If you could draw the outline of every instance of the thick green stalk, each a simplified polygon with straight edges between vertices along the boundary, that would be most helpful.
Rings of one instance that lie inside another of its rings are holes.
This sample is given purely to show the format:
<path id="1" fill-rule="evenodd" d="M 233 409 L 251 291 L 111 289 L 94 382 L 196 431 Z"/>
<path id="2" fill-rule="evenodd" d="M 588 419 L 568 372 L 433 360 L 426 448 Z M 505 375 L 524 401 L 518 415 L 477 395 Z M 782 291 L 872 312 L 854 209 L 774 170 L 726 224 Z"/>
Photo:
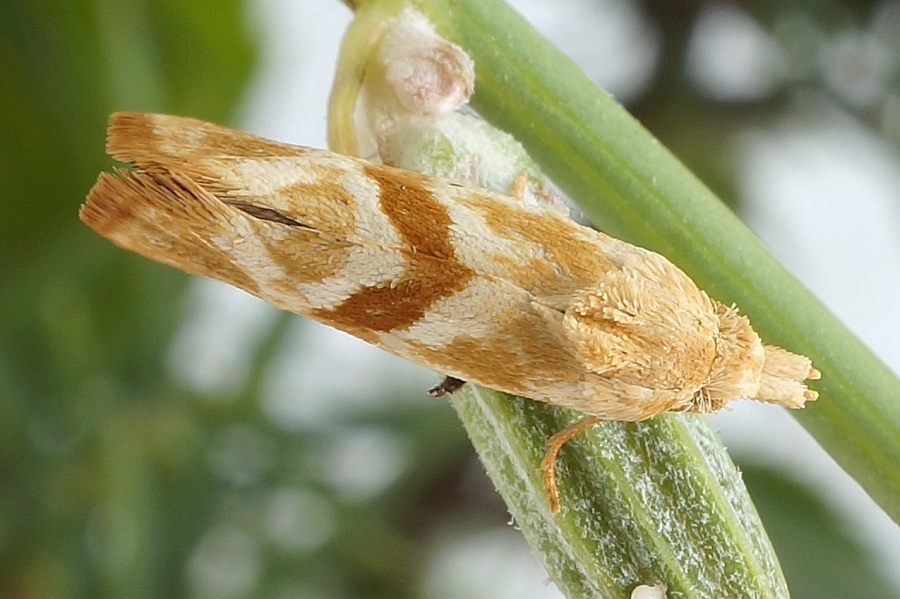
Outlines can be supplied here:
<path id="1" fill-rule="evenodd" d="M 572 440 L 561 452 L 560 469 L 562 512 L 550 514 L 542 486 L 539 464 L 545 450 L 545 439 L 579 416 L 533 402 L 467 384 L 452 400 L 487 470 L 519 527 L 543 562 L 550 576 L 568 597 L 626 599 L 637 585 L 665 584 L 669 598 L 778 598 L 789 597 L 780 567 L 739 474 L 705 417 L 669 414 L 641 423 L 604 422 Z"/>
<path id="2" fill-rule="evenodd" d="M 628 598 L 635 586 L 663 584 L 671 597 L 711 598 L 728 597 L 786 598 L 787 590 L 779 565 L 739 474 L 719 440 L 704 418 L 671 414 L 642 423 L 601 423 L 565 446 L 559 461 L 563 511 L 552 515 L 542 486 L 540 464 L 549 437 L 578 418 L 577 414 L 467 384 L 452 400 L 487 470 L 515 518 L 557 584 L 570 597 Z M 384 74 L 374 61 L 373 46 L 398 3 L 373 6 L 359 14 L 345 37 L 329 111 L 332 148 L 353 153 L 356 147 L 355 108 L 363 73 L 367 73 L 369 111 L 390 111 L 390 129 L 382 132 L 382 142 L 393 148 L 392 133 L 399 130 L 407 151 L 397 154 L 393 165 L 434 175 L 446 171 L 449 162 L 458 165 L 491 165 L 503 172 L 532 172 L 529 185 L 541 185 L 537 172 L 515 142 L 501 132 L 486 133 L 480 122 L 448 114 L 440 128 L 432 128 L 432 119 L 409 118 L 409 127 L 400 127 L 407 117 L 400 105 L 383 95 L 393 92 L 374 81 Z M 496 164 L 496 156 L 509 157 L 511 164 Z M 468 168 L 450 168 L 454 172 L 473 172 Z"/>
<path id="3" fill-rule="evenodd" d="M 726 303 L 736 302 L 766 341 L 809 356 L 823 377 L 813 385 L 822 394 L 817 402 L 794 414 L 839 464 L 853 476 L 896 522 L 900 515 L 900 380 L 777 261 L 731 211 L 630 115 L 501 0 L 419 0 L 413 3 L 435 23 L 440 33 L 463 46 L 476 62 L 476 94 L 472 104 L 485 117 L 516 136 L 544 169 L 605 231 L 659 252 L 681 267 L 715 298 Z M 350 4 L 361 10 L 380 3 L 376 0 L 356 0 Z"/>

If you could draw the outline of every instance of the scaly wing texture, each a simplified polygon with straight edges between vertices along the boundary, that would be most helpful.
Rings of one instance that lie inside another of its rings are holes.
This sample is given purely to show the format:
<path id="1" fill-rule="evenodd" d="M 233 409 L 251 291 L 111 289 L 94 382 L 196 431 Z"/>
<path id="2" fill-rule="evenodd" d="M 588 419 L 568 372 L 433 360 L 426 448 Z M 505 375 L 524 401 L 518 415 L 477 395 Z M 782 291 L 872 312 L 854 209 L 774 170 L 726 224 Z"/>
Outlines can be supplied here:
<path id="1" fill-rule="evenodd" d="M 275 142 L 193 119 L 138 113 L 117 113 L 110 119 L 108 153 L 137 169 L 101 175 L 79 213 L 84 222 L 122 247 L 186 271 L 231 282 L 277 306 L 319 320 L 415 362 L 465 380 L 607 418 L 638 421 L 666 410 L 711 409 L 746 391 L 767 390 L 764 400 L 802 406 L 803 378 L 815 372 L 780 349 L 773 360 L 741 366 L 743 347 L 725 359 L 720 353 L 717 306 L 665 258 L 581 226 L 551 211 L 527 207 L 511 198 L 324 151 Z M 702 391 L 715 373 L 734 362 L 745 369 L 750 384 L 739 388 L 719 381 L 714 402 Z"/>
<path id="2" fill-rule="evenodd" d="M 523 210 L 514 200 L 323 151 L 274 142 L 193 119 L 121 112 L 110 119 L 108 150 L 116 159 L 136 165 L 136 170 L 101 175 L 81 211 L 82 220 L 120 246 L 185 271 L 224 280 L 283 308 L 312 317 L 428 367 L 496 388 L 547 401 L 560 394 L 578 397 L 582 367 L 532 306 L 537 295 L 566 293 L 599 277 L 607 266 L 595 240 L 561 217 L 548 224 L 540 212 Z M 540 244 L 540 236 L 560 226 L 576 230 L 548 248 Z M 506 212 L 518 217 L 498 243 L 494 222 Z"/>

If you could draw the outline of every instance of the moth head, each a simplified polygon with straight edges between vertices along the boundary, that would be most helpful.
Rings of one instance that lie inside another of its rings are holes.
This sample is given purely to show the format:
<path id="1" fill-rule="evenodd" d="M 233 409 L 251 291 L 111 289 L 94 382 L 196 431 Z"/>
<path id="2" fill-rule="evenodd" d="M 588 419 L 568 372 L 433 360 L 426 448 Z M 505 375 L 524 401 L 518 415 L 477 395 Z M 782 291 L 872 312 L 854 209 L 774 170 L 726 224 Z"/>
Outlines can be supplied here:
<path id="1" fill-rule="evenodd" d="M 742 397 L 792 408 L 802 407 L 806 401 L 814 401 L 818 394 L 805 386 L 805 379 L 819 379 L 819 372 L 813 368 L 809 359 L 774 346 L 764 345 L 746 317 L 739 315 L 735 306 L 728 307 L 716 302 L 716 311 L 719 321 L 719 331 L 716 342 L 716 356 L 707 383 L 696 392 L 693 402 L 695 411 L 707 412 L 719 409 L 732 399 Z"/>
<path id="2" fill-rule="evenodd" d="M 739 315 L 735 307 L 727 307 L 715 301 L 715 311 L 718 318 L 718 333 L 716 339 L 716 354 L 706 383 L 695 393 L 694 402 L 695 411 L 705 412 L 714 411 L 722 407 L 730 400 L 740 397 L 755 398 L 759 390 L 759 379 L 765 360 L 765 351 L 759 337 L 752 328 L 747 318 Z"/>

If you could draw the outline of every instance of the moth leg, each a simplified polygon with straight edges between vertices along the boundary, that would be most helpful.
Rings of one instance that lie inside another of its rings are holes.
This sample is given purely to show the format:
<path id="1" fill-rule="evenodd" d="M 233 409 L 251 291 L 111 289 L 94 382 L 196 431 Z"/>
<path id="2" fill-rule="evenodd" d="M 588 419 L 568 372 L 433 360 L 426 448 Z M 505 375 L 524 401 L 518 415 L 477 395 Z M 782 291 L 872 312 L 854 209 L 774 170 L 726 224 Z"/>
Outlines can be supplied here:
<path id="1" fill-rule="evenodd" d="M 544 489 L 550 505 L 550 510 L 553 514 L 560 512 L 560 505 L 555 473 L 555 464 L 559 451 L 567 442 L 580 433 L 603 420 L 597 416 L 587 416 L 551 436 L 547 442 L 547 450 L 541 462 L 541 467 L 543 474 L 542 480 Z"/>
<path id="2" fill-rule="evenodd" d="M 448 394 L 452 394 L 461 388 L 466 382 L 466 381 L 450 376 L 445 376 L 441 382 L 428 390 L 428 394 L 433 397 L 438 398 Z"/>
<path id="3" fill-rule="evenodd" d="M 514 178 L 510 186 L 509 195 L 520 200 L 524 199 L 529 179 L 528 171 L 522 170 Z"/>

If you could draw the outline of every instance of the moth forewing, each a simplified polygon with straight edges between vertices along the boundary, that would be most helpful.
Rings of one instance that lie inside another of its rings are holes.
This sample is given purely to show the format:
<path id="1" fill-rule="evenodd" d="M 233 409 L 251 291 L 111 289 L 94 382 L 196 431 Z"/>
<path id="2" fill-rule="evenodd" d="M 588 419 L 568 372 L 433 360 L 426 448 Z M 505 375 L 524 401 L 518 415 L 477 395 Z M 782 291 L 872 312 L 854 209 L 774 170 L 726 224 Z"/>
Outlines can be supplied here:
<path id="1" fill-rule="evenodd" d="M 819 376 L 807 358 L 772 346 L 764 346 L 746 318 L 708 296 L 666 258 L 582 226 L 549 209 L 528 206 L 514 198 L 329 152 L 276 142 L 193 119 L 142 113 L 115 113 L 110 120 L 107 148 L 111 155 L 135 168 L 100 175 L 79 214 L 86 224 L 121 247 L 191 273 L 223 280 L 280 307 L 331 325 L 407 359 L 453 377 L 517 395 L 579 410 L 592 419 L 642 420 L 667 411 L 709 412 L 741 396 L 796 408 L 818 396 L 804 382 Z M 569 439 L 565 430 L 554 439 Z"/>

